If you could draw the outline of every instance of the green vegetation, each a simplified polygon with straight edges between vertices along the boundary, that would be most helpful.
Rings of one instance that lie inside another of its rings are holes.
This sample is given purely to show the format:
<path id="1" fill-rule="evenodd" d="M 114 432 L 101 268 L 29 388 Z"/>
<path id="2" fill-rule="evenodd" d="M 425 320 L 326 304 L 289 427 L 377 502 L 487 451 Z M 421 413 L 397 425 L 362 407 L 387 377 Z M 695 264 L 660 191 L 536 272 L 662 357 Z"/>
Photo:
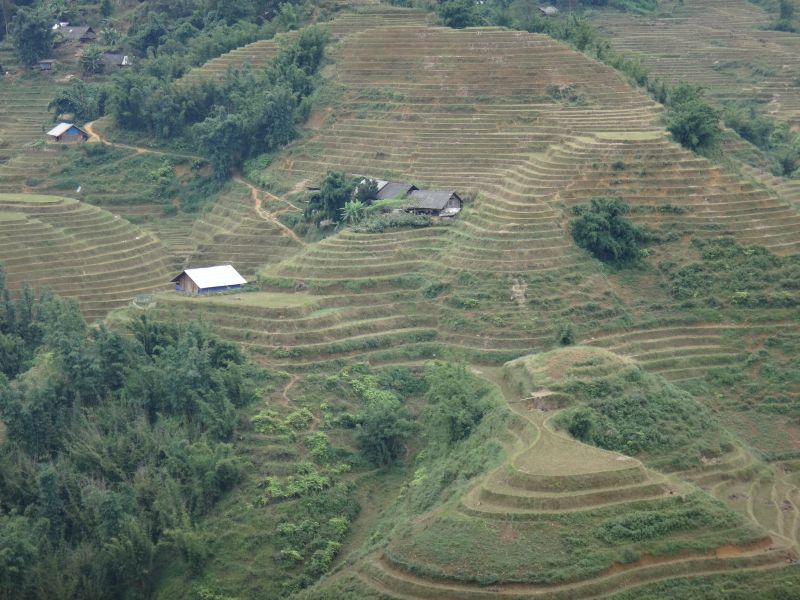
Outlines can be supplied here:
<path id="1" fill-rule="evenodd" d="M 52 30 L 52 23 L 55 16 L 51 11 L 44 8 L 32 8 L 21 5 L 16 11 L 10 25 L 10 33 L 14 42 L 15 50 L 23 63 L 30 66 L 36 63 L 39 59 L 48 58 L 53 49 L 54 41 L 54 34 Z M 4 15 L 8 12 L 4 9 Z"/>
<path id="2" fill-rule="evenodd" d="M 703 88 L 682 82 L 669 91 L 668 98 L 667 128 L 679 143 L 691 150 L 697 151 L 710 149 L 716 144 L 721 131 L 719 123 L 720 119 L 719 113 L 706 102 L 704 98 Z"/>
<path id="3" fill-rule="evenodd" d="M 663 261 L 658 268 L 665 275 L 669 293 L 685 307 L 702 306 L 738 310 L 766 308 L 793 309 L 799 304 L 798 291 L 800 287 L 800 260 L 797 256 L 779 257 L 760 246 L 743 247 L 729 236 L 704 240 L 693 240 L 692 246 L 700 259 L 679 266 L 670 261 Z"/>
<path id="4" fill-rule="evenodd" d="M 579 246 L 589 251 L 599 259 L 612 262 L 625 262 L 640 258 L 641 243 L 647 240 L 649 236 L 642 228 L 633 224 L 624 217 L 631 209 L 621 198 L 592 197 L 590 205 L 578 205 L 572 209 L 576 217 L 570 223 L 570 230 L 575 241 Z"/>
<path id="5" fill-rule="evenodd" d="M 241 165 L 245 159 L 280 148 L 296 135 L 295 122 L 304 119 L 308 112 L 307 98 L 314 89 L 314 74 L 322 61 L 327 36 L 322 29 L 310 27 L 304 30 L 272 61 L 268 69 L 261 73 L 231 72 L 220 84 L 206 80 L 194 85 L 183 86 L 161 80 L 154 76 L 126 71 L 114 77 L 108 100 L 108 111 L 118 125 L 129 130 L 145 131 L 164 139 L 188 134 L 210 160 L 218 177 L 226 178 L 232 167 Z"/>
<path id="6" fill-rule="evenodd" d="M 789 177 L 796 176 L 800 166 L 800 136 L 792 132 L 788 124 L 779 122 L 772 118 L 765 115 L 752 104 L 739 103 L 726 106 L 723 115 L 725 124 L 734 130 L 743 138 L 765 152 L 771 160 L 770 169 L 775 176 Z"/>
<path id="7" fill-rule="evenodd" d="M 329 221 L 336 224 L 341 220 L 350 220 L 354 215 L 354 210 L 363 214 L 363 208 L 352 202 L 353 198 L 353 192 L 356 186 L 356 180 L 343 172 L 335 171 L 329 171 L 321 183 L 319 191 L 311 194 L 304 212 L 304 216 L 307 220 L 319 225 L 321 221 Z M 349 202 L 350 206 L 350 213 L 349 218 L 346 210 Z"/>
<path id="8" fill-rule="evenodd" d="M 236 412 L 254 400 L 262 374 L 247 365 L 239 349 L 197 326 L 155 321 L 142 316 L 130 324 L 130 336 L 103 328 L 89 330 L 73 303 L 48 296 L 35 301 L 27 291 L 16 303 L 6 304 L 2 338 L 17 345 L 30 369 L 9 380 L 0 377 L 0 414 L 7 428 L 2 446 L 2 539 L 15 541 L 4 547 L 1 584 L 3 596 L 17 598 L 150 596 L 164 560 L 184 560 L 195 570 L 200 570 L 206 553 L 194 530 L 199 520 L 241 477 L 243 464 L 234 456 L 231 443 L 236 425 Z M 31 360 L 29 349 L 38 345 L 41 351 Z"/>
<path id="9" fill-rule="evenodd" d="M 566 382 L 559 389 L 571 395 L 579 404 L 558 416 L 558 422 L 577 438 L 600 447 L 643 458 L 647 461 L 669 469 L 686 468 L 700 464 L 700 459 L 718 456 L 732 449 L 732 445 L 708 410 L 685 392 L 636 367 L 632 367 L 612 376 Z"/>

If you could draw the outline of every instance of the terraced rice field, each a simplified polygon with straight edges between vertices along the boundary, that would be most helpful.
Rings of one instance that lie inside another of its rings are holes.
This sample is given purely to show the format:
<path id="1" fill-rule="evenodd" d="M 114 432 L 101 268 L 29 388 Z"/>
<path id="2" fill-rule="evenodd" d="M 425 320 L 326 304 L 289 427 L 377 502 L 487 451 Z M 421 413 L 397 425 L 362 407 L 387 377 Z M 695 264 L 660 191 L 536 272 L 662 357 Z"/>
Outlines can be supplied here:
<path id="1" fill-rule="evenodd" d="M 681 2 L 662 2 L 659 16 L 637 16 L 627 13 L 600 13 L 595 22 L 608 34 L 613 47 L 639 57 L 651 72 L 669 82 L 684 80 L 707 86 L 712 97 L 721 102 L 732 100 L 752 100 L 764 104 L 772 115 L 795 126 L 800 126 L 800 38 L 795 34 L 765 30 L 772 17 L 761 8 L 745 0 L 685 0 Z"/>
<path id="2" fill-rule="evenodd" d="M 755 521 L 764 525 L 772 536 L 730 528 L 725 534 L 732 543 L 703 548 L 703 540 L 717 534 L 700 528 L 691 531 L 693 550 L 680 551 L 682 540 L 671 533 L 669 550 L 648 551 L 648 543 L 638 545 L 636 551 L 642 558 L 566 582 L 536 582 L 543 573 L 524 565 L 528 535 L 538 549 L 553 543 L 550 537 L 556 535 L 565 519 L 574 518 L 575 526 L 629 511 L 669 510 L 669 506 L 690 502 L 691 487 L 675 476 L 668 477 L 646 468 L 642 463 L 630 457 L 585 446 L 555 431 L 549 423 L 568 399 L 543 387 L 530 394 L 516 393 L 514 383 L 528 368 L 526 358 L 506 364 L 501 376 L 505 398 L 518 417 L 505 442 L 508 460 L 481 480 L 455 506 L 437 511 L 411 526 L 421 538 L 440 536 L 435 551 L 428 551 L 413 537 L 400 536 L 381 551 L 360 562 L 357 571 L 361 585 L 394 598 L 545 598 L 549 599 L 594 598 L 670 577 L 727 572 L 733 570 L 779 568 L 795 555 L 792 546 L 796 529 L 796 512 L 779 523 L 773 506 L 758 500 L 753 503 L 761 514 Z M 631 364 L 610 353 L 577 349 L 551 353 L 552 364 L 540 364 L 539 380 L 546 371 L 559 373 L 549 379 L 551 385 L 580 371 L 584 377 L 591 374 L 580 364 L 593 354 L 594 369 L 608 375 Z M 730 455 L 694 470 L 680 473 L 680 477 L 710 487 L 716 482 L 734 483 L 752 464 L 752 458 L 740 448 Z M 476 533 L 484 560 L 476 563 L 468 549 L 450 558 L 441 537 L 462 528 Z M 494 566 L 500 570 L 510 569 L 509 575 L 493 575 L 512 582 L 491 584 L 480 580 L 494 551 L 494 535 L 507 551 L 501 555 L 507 564 Z M 797 493 L 797 488 L 786 482 L 779 483 L 780 491 L 755 481 L 749 492 L 780 500 Z M 558 559 L 552 555 L 548 567 L 557 568 Z M 506 566 L 520 560 L 519 566 Z"/>
<path id="3" fill-rule="evenodd" d="M 229 190 L 221 195 L 211 210 L 195 221 L 192 227 L 190 238 L 195 247 L 188 259 L 188 264 L 194 265 L 232 264 L 246 277 L 254 276 L 259 267 L 280 261 L 298 250 L 302 244 L 279 225 L 275 217 L 261 209 L 262 193 L 255 189 L 249 189 L 241 183 L 234 183 Z"/>
<path id="4" fill-rule="evenodd" d="M 425 15 L 399 9 L 368 9 L 339 16 L 329 25 L 336 35 L 328 77 L 345 91 L 325 123 L 278 158 L 270 170 L 291 181 L 317 181 L 329 169 L 411 181 L 420 186 L 455 189 L 469 198 L 466 208 L 455 224 L 372 235 L 347 230 L 288 254 L 263 271 L 269 286 L 317 295 L 320 317 L 272 321 L 268 314 L 239 334 L 228 317 L 219 323 L 237 339 L 244 339 L 267 360 L 285 366 L 356 357 L 378 361 L 423 358 L 453 350 L 480 361 L 498 362 L 553 345 L 552 321 L 565 313 L 591 337 L 619 328 L 623 307 L 612 286 L 574 245 L 566 232 L 566 209 L 601 192 L 621 196 L 639 210 L 634 217 L 642 222 L 673 227 L 691 237 L 732 234 L 743 243 L 760 243 L 781 254 L 795 253 L 800 243 L 800 217 L 794 208 L 769 189 L 726 172 L 669 141 L 659 120 L 661 107 L 627 85 L 617 73 L 546 37 L 494 28 L 458 31 L 416 24 Z M 709 343 L 691 349 L 711 366 L 735 360 L 738 353 Z M 652 353 L 653 367 L 679 378 L 701 374 L 700 362 L 687 374 L 665 354 Z M 438 281 L 452 290 L 433 303 L 421 292 Z M 553 86 L 572 86 L 572 101 L 553 98 Z M 528 290 L 497 297 L 497 288 Z M 670 213 L 656 210 L 665 204 L 679 209 Z M 625 163 L 621 172 L 612 165 Z"/>
<path id="5" fill-rule="evenodd" d="M 25 187 L 29 179 L 47 172 L 48 165 L 54 160 L 54 152 L 35 151 L 32 147 L 35 141 L 43 139 L 52 122 L 52 116 L 47 110 L 47 106 L 54 93 L 54 84 L 48 76 L 39 78 L 34 75 L 21 76 L 6 76 L 0 83 L 0 192 L 19 192 Z"/>
<path id="6" fill-rule="evenodd" d="M 158 240 L 111 213 L 71 199 L 25 194 L 0 194 L 0 260 L 5 267 L 9 284 L 13 289 L 26 281 L 35 289 L 47 288 L 61 295 L 78 299 L 84 315 L 90 320 L 101 319 L 112 309 L 125 305 L 137 294 L 163 290 L 169 274 L 163 247 Z"/>
<path id="7" fill-rule="evenodd" d="M 259 40 L 233 50 L 209 61 L 200 67 L 193 69 L 181 79 L 181 84 L 190 84 L 206 79 L 222 79 L 229 70 L 251 69 L 255 70 L 264 69 L 278 53 L 283 44 L 290 41 L 297 32 L 290 31 L 266 40 Z M 412 13 L 376 3 L 366 3 L 361 8 L 355 7 L 355 12 L 348 12 L 338 17 L 332 22 L 325 25 L 334 39 L 341 39 L 357 31 L 393 22 L 406 25 L 415 23 L 422 24 L 432 21 L 430 15 L 420 12 Z"/>

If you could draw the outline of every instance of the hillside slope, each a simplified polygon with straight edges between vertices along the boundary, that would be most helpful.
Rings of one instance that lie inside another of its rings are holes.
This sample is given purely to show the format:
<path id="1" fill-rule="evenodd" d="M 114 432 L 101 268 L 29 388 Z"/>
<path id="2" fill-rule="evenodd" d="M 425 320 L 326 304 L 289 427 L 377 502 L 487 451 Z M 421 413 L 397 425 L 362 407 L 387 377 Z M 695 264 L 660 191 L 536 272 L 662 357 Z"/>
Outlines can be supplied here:
<path id="1" fill-rule="evenodd" d="M 89 320 L 102 319 L 111 310 L 128 303 L 135 295 L 162 290 L 167 286 L 169 272 L 163 247 L 159 241 L 119 217 L 108 212 L 72 199 L 26 194 L 0 194 L 0 256 L 6 271 L 9 287 L 17 288 L 25 282 L 36 290 L 46 288 L 67 297 L 75 297 L 79 302 L 83 313 Z"/>

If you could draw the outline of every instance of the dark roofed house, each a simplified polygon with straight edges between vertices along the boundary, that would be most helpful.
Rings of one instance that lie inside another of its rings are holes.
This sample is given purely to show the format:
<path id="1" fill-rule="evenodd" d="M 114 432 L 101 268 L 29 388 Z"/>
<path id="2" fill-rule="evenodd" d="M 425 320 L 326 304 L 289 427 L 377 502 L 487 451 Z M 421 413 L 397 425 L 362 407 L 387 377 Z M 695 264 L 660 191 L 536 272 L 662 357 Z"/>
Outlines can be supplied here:
<path id="1" fill-rule="evenodd" d="M 66 25 L 58 28 L 57 30 L 66 41 L 77 41 L 83 43 L 97 40 L 97 35 L 91 27 L 87 27 Z"/>
<path id="2" fill-rule="evenodd" d="M 101 54 L 101 59 L 105 67 L 106 71 L 110 71 L 114 69 L 120 69 L 126 67 L 131 66 L 131 62 L 128 55 L 118 54 L 105 52 Z"/>
<path id="3" fill-rule="evenodd" d="M 443 217 L 454 217 L 462 208 L 463 202 L 456 192 L 452 191 L 418 190 L 413 190 L 409 196 L 410 202 L 404 210 L 409 213 Z"/>
<path id="4" fill-rule="evenodd" d="M 380 185 L 377 197 L 378 200 L 384 200 L 405 197 L 414 191 L 418 190 L 418 188 L 412 184 L 387 181 Z"/>

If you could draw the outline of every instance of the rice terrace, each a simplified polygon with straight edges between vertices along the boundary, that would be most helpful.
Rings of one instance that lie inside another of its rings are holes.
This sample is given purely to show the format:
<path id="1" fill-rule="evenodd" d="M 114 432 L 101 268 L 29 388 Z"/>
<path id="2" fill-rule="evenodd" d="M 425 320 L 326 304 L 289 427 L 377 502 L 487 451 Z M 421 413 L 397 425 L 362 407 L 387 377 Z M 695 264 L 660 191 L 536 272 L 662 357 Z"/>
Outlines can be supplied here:
<path id="1" fill-rule="evenodd" d="M 800 599 L 800 6 L 793 0 L 84 0 L 8 1 L 0 10 L 0 599 L 338 600 Z"/>

